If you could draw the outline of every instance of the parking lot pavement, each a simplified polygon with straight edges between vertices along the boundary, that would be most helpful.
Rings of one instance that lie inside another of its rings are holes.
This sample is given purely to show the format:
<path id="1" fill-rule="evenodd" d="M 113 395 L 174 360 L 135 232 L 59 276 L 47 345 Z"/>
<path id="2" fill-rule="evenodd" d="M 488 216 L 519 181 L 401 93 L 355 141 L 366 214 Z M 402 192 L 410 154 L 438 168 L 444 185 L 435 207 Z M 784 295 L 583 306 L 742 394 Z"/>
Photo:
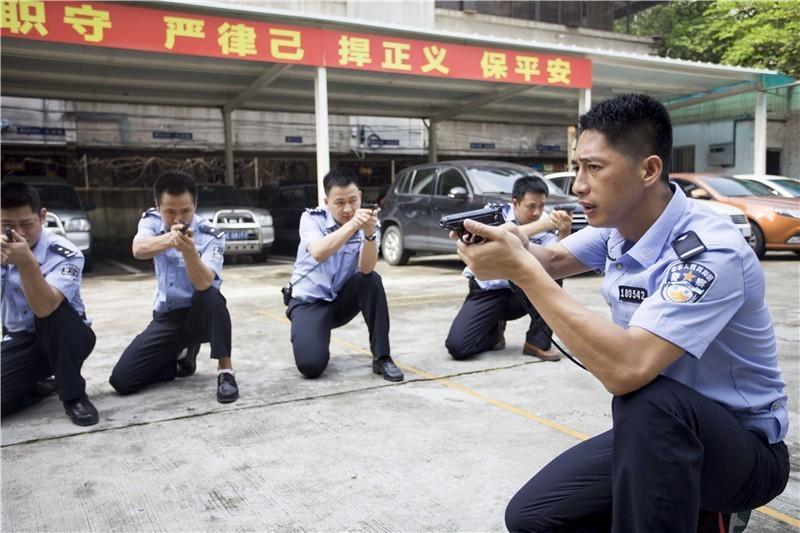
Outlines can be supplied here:
<path id="1" fill-rule="evenodd" d="M 379 264 L 391 306 L 393 355 L 406 373 L 406 382 L 392 385 L 371 373 L 366 327 L 359 319 L 333 332 L 330 367 L 320 380 L 303 380 L 295 369 L 279 287 L 289 278 L 291 264 L 238 265 L 226 270 L 223 288 L 233 317 L 234 359 L 242 399 L 225 406 L 215 402 L 215 369 L 205 345 L 200 353 L 196 376 L 154 387 L 132 397 L 119 397 L 106 381 L 123 348 L 148 323 L 154 279 L 150 273 L 87 276 L 83 292 L 99 342 L 84 367 L 89 392 L 102 416 L 99 425 L 84 429 L 70 424 L 55 398 L 2 421 L 2 530 L 58 531 L 331 530 L 425 531 L 502 530 L 505 503 L 530 476 L 563 450 L 610 427 L 610 395 L 588 374 L 568 362 L 542 363 L 520 354 L 526 325 L 522 320 L 508 324 L 506 349 L 461 362 L 450 359 L 444 347 L 444 336 L 467 291 L 458 260 L 451 256 L 423 258 L 402 269 Z M 788 439 L 795 473 L 798 468 L 798 369 L 800 336 L 800 261 L 785 255 L 771 255 L 762 263 L 767 277 L 768 301 L 776 325 L 781 365 L 788 384 L 792 422 Z M 784 494 L 754 514 L 748 531 L 797 531 L 800 526 L 800 481 L 794 473 Z M 598 292 L 600 277 L 587 275 L 566 281 L 566 290 L 597 312 L 607 316 L 608 309 Z"/>

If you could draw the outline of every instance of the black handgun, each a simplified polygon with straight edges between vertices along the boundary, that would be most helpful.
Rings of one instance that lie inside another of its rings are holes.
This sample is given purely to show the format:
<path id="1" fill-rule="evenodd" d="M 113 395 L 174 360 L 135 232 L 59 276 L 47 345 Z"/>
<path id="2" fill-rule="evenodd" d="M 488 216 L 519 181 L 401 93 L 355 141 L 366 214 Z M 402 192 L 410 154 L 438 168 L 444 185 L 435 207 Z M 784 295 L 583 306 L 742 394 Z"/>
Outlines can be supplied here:
<path id="1" fill-rule="evenodd" d="M 505 221 L 502 206 L 491 206 L 486 208 L 458 213 L 441 217 L 439 224 L 441 228 L 450 231 L 454 231 L 459 235 L 459 239 L 466 244 L 474 244 L 484 241 L 480 236 L 473 236 L 468 241 L 465 237 L 471 234 L 464 229 L 464 221 L 468 219 L 488 225 L 493 226 L 501 226 Z"/>
<path id="2" fill-rule="evenodd" d="M 4 227 L 3 228 L 3 234 L 8 242 L 14 242 L 13 233 L 12 227 L 6 226 Z"/>
<path id="3" fill-rule="evenodd" d="M 561 203 L 550 206 L 550 211 L 560 210 L 564 211 L 571 215 L 575 211 L 578 206 L 574 203 Z"/>
<path id="4" fill-rule="evenodd" d="M 190 229 L 190 225 L 189 223 L 182 220 L 177 221 L 179 222 L 177 223 L 181 225 L 181 227 L 179 230 L 182 234 L 186 235 L 187 234 L 189 229 Z"/>
<path id="5" fill-rule="evenodd" d="M 366 209 L 370 210 L 374 213 L 372 214 L 377 214 L 380 208 L 378 203 L 362 203 L 361 206 L 362 209 Z"/>

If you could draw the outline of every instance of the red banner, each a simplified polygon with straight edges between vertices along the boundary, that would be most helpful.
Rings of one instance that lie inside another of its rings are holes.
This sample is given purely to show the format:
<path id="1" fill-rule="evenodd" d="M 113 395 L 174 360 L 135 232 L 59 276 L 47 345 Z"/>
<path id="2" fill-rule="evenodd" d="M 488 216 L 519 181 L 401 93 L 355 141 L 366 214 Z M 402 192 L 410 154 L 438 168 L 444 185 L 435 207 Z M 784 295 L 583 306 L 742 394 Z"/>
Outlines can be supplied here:
<path id="1" fill-rule="evenodd" d="M 586 59 L 557 54 L 543 54 L 525 51 L 488 48 L 313 28 L 240 19 L 145 8 L 102 2 L 81 3 L 48 1 L 4 0 L 2 4 L 2 37 L 8 37 L 152 52 L 267 62 L 289 63 L 380 72 L 511 83 L 576 88 L 591 88 L 591 62 Z"/>

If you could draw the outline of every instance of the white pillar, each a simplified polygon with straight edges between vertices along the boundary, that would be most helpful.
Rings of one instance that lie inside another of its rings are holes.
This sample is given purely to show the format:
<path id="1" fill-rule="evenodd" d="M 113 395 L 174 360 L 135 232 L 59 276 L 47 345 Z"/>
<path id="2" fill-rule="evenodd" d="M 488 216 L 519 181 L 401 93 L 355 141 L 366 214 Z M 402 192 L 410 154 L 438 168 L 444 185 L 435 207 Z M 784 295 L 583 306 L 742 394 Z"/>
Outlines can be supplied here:
<path id="1" fill-rule="evenodd" d="M 756 102 L 754 122 L 754 141 L 753 164 L 753 173 L 757 175 L 766 174 L 767 131 L 767 102 L 766 93 L 759 91 L 756 94 Z"/>
<path id="2" fill-rule="evenodd" d="M 578 98 L 578 114 L 581 115 L 587 112 L 591 106 L 591 88 L 585 89 L 579 89 Z"/>
<path id="3" fill-rule="evenodd" d="M 317 179 L 318 191 L 318 206 L 324 205 L 324 201 L 325 195 L 323 185 L 323 179 L 330 169 L 329 129 L 328 114 L 327 76 L 325 67 L 318 67 L 315 76 L 315 118 L 316 140 Z"/>

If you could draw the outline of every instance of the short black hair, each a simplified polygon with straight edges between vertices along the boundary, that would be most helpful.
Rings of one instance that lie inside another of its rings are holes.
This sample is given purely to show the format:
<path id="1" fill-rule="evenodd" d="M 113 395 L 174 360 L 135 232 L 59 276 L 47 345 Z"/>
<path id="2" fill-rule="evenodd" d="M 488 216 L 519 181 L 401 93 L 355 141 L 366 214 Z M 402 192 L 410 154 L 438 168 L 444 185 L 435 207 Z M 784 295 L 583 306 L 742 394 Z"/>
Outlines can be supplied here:
<path id="1" fill-rule="evenodd" d="M 197 197 L 197 186 L 193 178 L 188 174 L 176 171 L 169 171 L 160 175 L 156 180 L 154 184 L 154 193 L 156 204 L 160 202 L 161 197 L 165 192 L 171 195 L 178 196 L 183 194 L 189 192 L 196 203 Z"/>
<path id="2" fill-rule="evenodd" d="M 37 190 L 31 185 L 19 182 L 10 181 L 3 182 L 0 188 L 0 207 L 4 209 L 29 206 L 33 212 L 38 214 L 41 209 L 41 201 Z"/>
<path id="3" fill-rule="evenodd" d="M 547 185 L 541 177 L 529 175 L 518 178 L 514 183 L 512 191 L 512 198 L 518 201 L 522 201 L 527 193 L 544 194 L 547 198 L 549 191 Z"/>
<path id="4" fill-rule="evenodd" d="M 337 169 L 329 172 L 323 179 L 323 186 L 326 197 L 333 187 L 347 187 L 351 184 L 359 185 L 358 180 L 355 174 L 347 170 Z"/>
<path id="5" fill-rule="evenodd" d="M 610 145 L 623 154 L 636 159 L 657 155 L 661 158 L 663 165 L 661 178 L 668 183 L 671 153 L 673 141 L 671 121 L 667 109 L 659 102 L 648 95 L 631 93 L 621 95 L 596 104 L 578 118 L 578 135 L 589 130 L 596 130 L 603 134 Z"/>

